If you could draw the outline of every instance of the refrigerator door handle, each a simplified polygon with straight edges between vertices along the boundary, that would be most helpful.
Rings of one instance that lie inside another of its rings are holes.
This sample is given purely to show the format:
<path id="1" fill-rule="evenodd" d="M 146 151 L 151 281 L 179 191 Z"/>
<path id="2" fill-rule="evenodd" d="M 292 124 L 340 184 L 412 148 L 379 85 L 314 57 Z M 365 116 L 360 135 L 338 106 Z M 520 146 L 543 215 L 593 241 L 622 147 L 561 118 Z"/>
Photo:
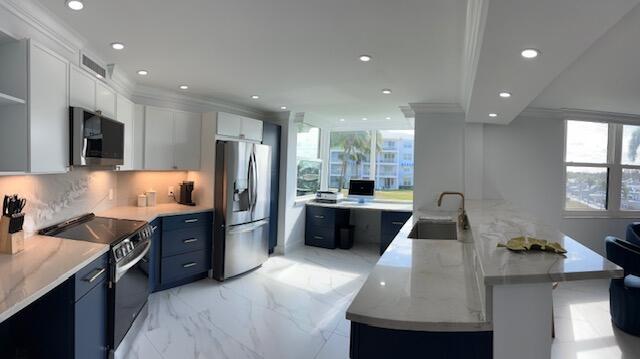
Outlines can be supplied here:
<path id="1" fill-rule="evenodd" d="M 253 155 L 254 154 L 250 154 L 249 157 L 247 180 L 248 181 L 247 188 L 249 209 L 248 207 L 249 212 L 253 212 L 253 203 L 254 199 L 253 198 L 254 193 L 253 186 L 254 188 L 253 178 L 253 174 L 254 168 L 252 163 Z"/>
<path id="2" fill-rule="evenodd" d="M 261 220 L 250 224 L 237 226 L 237 228 L 230 229 L 228 230 L 228 234 L 235 234 L 251 232 L 269 223 L 269 219 L 264 219 L 266 220 Z"/>
<path id="3" fill-rule="evenodd" d="M 253 162 L 252 160 L 253 169 L 252 174 L 253 172 L 253 180 L 252 184 L 253 188 L 253 197 L 252 195 L 253 203 L 253 208 L 254 210 L 257 203 L 258 193 L 258 186 L 257 184 L 259 179 L 258 174 L 257 161 L 256 156 L 254 151 L 252 154 Z"/>

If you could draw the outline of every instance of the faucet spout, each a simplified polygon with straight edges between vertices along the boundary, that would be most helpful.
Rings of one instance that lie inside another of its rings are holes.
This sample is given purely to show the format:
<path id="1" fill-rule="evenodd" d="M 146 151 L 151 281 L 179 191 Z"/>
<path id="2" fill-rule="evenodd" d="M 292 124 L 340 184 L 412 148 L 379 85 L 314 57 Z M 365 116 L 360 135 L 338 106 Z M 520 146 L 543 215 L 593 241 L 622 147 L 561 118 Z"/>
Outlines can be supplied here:
<path id="1" fill-rule="evenodd" d="M 439 197 L 437 204 L 440 208 L 442 204 L 443 197 L 447 195 L 456 195 L 461 197 L 461 204 L 459 210 L 458 223 L 461 228 L 465 230 L 469 229 L 469 224 L 467 215 L 465 209 L 465 198 L 463 193 L 459 192 L 452 192 L 446 191 L 448 192 L 442 192 Z"/>

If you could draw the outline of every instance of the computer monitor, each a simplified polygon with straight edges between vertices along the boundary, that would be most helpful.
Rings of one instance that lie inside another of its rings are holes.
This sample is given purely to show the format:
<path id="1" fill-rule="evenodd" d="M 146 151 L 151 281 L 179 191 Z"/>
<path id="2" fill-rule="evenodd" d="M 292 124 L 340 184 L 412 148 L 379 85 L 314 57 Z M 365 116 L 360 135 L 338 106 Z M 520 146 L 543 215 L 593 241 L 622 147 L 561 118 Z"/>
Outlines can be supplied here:
<path id="1" fill-rule="evenodd" d="M 367 200 L 370 200 L 374 198 L 375 190 L 375 181 L 371 180 L 350 180 L 349 187 L 348 197 L 352 199 L 357 199 L 359 203 L 363 203 Z"/>

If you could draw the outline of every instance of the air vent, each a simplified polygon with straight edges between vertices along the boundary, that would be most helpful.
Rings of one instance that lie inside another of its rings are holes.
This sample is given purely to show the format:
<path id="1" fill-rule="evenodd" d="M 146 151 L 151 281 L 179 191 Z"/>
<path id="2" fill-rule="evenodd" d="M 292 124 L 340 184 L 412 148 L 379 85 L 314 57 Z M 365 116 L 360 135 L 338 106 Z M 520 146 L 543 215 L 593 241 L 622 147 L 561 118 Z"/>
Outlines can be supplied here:
<path id="1" fill-rule="evenodd" d="M 106 69 L 104 68 L 88 57 L 86 55 L 82 54 L 81 61 L 84 68 L 93 72 L 97 75 L 102 78 L 106 78 Z"/>

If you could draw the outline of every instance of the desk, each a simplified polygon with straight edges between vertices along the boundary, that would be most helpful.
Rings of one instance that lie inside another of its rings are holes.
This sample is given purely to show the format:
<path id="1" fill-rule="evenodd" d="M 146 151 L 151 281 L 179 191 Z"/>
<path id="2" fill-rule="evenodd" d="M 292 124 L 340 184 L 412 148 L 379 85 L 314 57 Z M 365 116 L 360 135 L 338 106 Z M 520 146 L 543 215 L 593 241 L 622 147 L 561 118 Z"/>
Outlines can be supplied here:
<path id="1" fill-rule="evenodd" d="M 353 201 L 343 201 L 335 204 L 327 203 L 321 203 L 313 201 L 307 203 L 306 208 L 305 245 L 334 249 L 338 246 L 339 231 L 340 227 L 349 225 L 351 210 L 357 210 L 376 211 L 380 213 L 380 254 L 383 253 L 405 223 L 411 216 L 413 208 L 412 204 L 380 202 L 372 202 L 360 203 Z"/>

